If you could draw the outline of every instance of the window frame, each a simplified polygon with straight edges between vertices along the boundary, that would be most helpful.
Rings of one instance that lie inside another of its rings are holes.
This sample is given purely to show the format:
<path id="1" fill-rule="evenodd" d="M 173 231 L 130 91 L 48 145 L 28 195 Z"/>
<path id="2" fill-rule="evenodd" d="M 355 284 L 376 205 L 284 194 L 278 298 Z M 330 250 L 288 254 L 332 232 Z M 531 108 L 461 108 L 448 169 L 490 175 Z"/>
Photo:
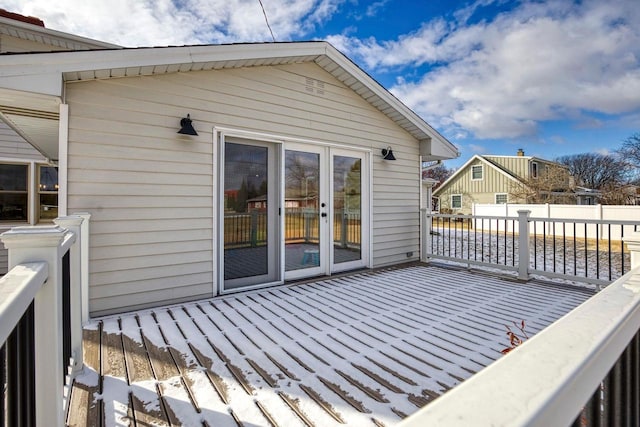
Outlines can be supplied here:
<path id="1" fill-rule="evenodd" d="M 471 168 L 471 180 L 474 181 L 482 181 L 484 177 L 484 168 L 482 164 L 478 165 L 472 165 Z M 480 176 L 479 178 L 475 178 L 474 175 L 474 169 L 477 169 L 475 168 L 480 168 Z"/>
<path id="2" fill-rule="evenodd" d="M 462 194 L 451 194 L 450 199 L 450 203 L 451 209 L 462 209 Z M 454 199 L 455 197 L 459 197 L 460 203 L 459 201 L 459 206 L 457 207 L 454 206 Z"/>
<path id="3" fill-rule="evenodd" d="M 531 177 L 535 179 L 537 179 L 539 174 L 539 167 L 538 162 L 532 161 L 531 164 Z"/>
<path id="4" fill-rule="evenodd" d="M 496 204 L 508 204 L 508 193 L 495 193 L 494 198 L 495 205 Z M 498 199 L 499 196 L 504 196 L 505 200 L 504 202 L 499 202 Z"/>
<path id="5" fill-rule="evenodd" d="M 32 200 L 32 186 L 33 178 L 32 173 L 34 164 L 30 162 L 25 162 L 9 160 L 0 160 L 0 166 L 5 165 L 13 165 L 26 167 L 26 183 L 25 190 L 0 190 L 0 194 L 26 194 L 26 208 L 25 219 L 8 219 L 0 218 L 0 223 L 13 224 L 31 224 Z"/>
<path id="6" fill-rule="evenodd" d="M 42 190 L 41 175 L 42 168 L 53 168 L 58 169 L 58 166 L 48 164 L 38 163 L 35 165 L 36 169 L 36 183 L 34 186 L 35 205 L 34 209 L 35 215 L 35 223 L 52 223 L 55 218 L 49 219 L 47 218 L 43 219 L 41 215 L 42 201 L 41 195 L 56 195 L 56 217 L 58 217 L 59 201 L 59 179 L 55 185 L 55 190 Z"/>

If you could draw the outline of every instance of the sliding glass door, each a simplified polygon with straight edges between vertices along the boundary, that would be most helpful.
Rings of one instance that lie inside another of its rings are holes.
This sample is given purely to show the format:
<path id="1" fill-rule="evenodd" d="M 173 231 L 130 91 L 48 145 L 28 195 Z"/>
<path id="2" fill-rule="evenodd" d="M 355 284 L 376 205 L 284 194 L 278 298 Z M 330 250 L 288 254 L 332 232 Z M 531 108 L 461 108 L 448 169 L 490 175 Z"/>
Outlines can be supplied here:
<path id="1" fill-rule="evenodd" d="M 280 259 L 278 250 L 279 234 L 278 208 L 279 204 L 276 163 L 276 151 L 273 144 L 253 141 L 231 139 L 223 142 L 223 227 L 223 274 L 225 291 L 265 284 L 278 280 Z"/>

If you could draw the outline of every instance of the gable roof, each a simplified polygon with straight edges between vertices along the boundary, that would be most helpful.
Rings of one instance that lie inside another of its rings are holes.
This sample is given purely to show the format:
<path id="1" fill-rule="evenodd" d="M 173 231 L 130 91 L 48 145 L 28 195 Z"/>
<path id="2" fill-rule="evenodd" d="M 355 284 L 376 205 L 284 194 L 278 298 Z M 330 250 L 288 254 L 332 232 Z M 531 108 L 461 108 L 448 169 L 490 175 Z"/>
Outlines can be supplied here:
<path id="1" fill-rule="evenodd" d="M 438 187 L 433 193 L 434 196 L 444 188 L 459 175 L 466 171 L 477 159 L 484 165 L 486 165 L 494 169 L 498 172 L 504 175 L 509 179 L 518 182 L 520 182 L 519 178 L 509 170 L 480 155 L 475 155 L 466 162 L 453 174 Z M 524 158 L 528 160 L 532 159 L 531 157 L 527 157 L 519 156 L 519 158 Z"/>
<path id="2" fill-rule="evenodd" d="M 31 122 L 37 118 L 48 119 L 58 114 L 57 106 L 62 98 L 64 82 L 162 74 L 168 73 L 314 62 L 354 91 L 419 141 L 429 143 L 431 150 L 431 160 L 454 158 L 459 154 L 456 147 L 415 113 L 344 55 L 327 42 L 313 41 L 309 42 L 260 43 L 171 47 L 128 48 L 109 50 L 0 55 L 0 113 L 6 119 L 13 120 L 13 126 L 20 128 L 21 112 L 6 108 L 17 103 Z M 49 141 L 47 146 L 39 147 L 50 157 L 57 156 L 57 133 L 56 142 Z M 49 102 L 42 103 L 42 97 L 48 98 Z M 29 130 L 22 132 L 28 137 Z M 16 99 L 16 94 L 20 94 L 21 99 Z M 24 92 L 34 94 L 34 98 Z"/>

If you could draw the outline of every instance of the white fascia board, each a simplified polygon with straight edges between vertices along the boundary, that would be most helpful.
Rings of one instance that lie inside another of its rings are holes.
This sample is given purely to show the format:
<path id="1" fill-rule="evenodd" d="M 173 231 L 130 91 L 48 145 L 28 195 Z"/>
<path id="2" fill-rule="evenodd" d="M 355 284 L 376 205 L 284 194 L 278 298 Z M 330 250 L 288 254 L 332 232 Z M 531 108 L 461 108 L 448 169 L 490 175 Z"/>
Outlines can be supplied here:
<path id="1" fill-rule="evenodd" d="M 61 73 L 45 73 L 14 75 L 6 75 L 0 70 L 0 89 L 7 89 L 13 91 L 20 91 L 24 92 L 50 96 L 61 97 L 63 84 Z"/>

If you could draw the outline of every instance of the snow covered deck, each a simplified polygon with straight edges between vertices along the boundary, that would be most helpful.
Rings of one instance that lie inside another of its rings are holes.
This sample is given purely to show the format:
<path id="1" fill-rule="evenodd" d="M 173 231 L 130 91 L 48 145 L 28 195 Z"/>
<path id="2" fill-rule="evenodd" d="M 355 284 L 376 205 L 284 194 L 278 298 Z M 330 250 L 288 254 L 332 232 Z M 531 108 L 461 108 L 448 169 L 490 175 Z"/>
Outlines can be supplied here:
<path id="1" fill-rule="evenodd" d="M 392 425 L 497 359 L 508 344 L 504 326 L 524 320 L 530 337 L 590 297 L 593 290 L 538 282 L 521 283 L 488 274 L 435 266 L 413 265 L 408 267 L 363 273 L 114 316 L 95 320 L 85 328 L 85 369 L 77 378 L 71 397 L 69 425 L 135 425 L 148 425 L 269 426 Z"/>

